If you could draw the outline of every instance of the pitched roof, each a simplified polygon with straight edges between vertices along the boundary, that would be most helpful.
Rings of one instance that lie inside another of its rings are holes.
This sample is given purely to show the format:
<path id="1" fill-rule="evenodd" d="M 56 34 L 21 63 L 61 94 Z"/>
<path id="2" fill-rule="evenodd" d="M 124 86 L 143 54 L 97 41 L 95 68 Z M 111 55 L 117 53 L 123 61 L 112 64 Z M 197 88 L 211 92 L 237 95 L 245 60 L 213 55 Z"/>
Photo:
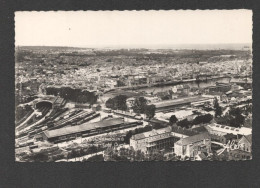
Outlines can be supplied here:
<path id="1" fill-rule="evenodd" d="M 252 145 L 252 134 L 248 135 L 246 135 L 245 137 Z"/>
<path id="2" fill-rule="evenodd" d="M 206 132 L 192 136 L 180 139 L 180 140 L 175 143 L 182 145 L 187 145 L 195 143 L 201 141 L 205 139 L 210 139 L 210 136 L 208 132 Z"/>
<path id="3" fill-rule="evenodd" d="M 199 96 L 193 96 L 191 97 L 180 98 L 176 99 L 163 101 L 153 103 L 156 107 L 157 108 L 165 107 L 170 106 L 178 105 L 183 104 L 189 104 L 193 102 L 197 102 L 207 100 L 210 98 Z"/>
<path id="4" fill-rule="evenodd" d="M 171 132 L 171 127 L 169 126 L 164 128 L 163 128 L 155 130 L 154 128 L 152 131 L 150 131 L 146 132 L 137 134 L 132 136 L 131 139 L 136 140 L 144 139 L 145 138 L 149 137 L 153 137 L 153 136 L 162 134 L 166 133 Z"/>
<path id="5" fill-rule="evenodd" d="M 71 127 L 67 127 L 53 130 L 48 131 L 44 131 L 44 134 L 49 138 L 50 138 L 67 135 L 81 132 L 98 128 L 107 127 L 114 125 L 122 124 L 124 122 L 123 118 L 113 118 L 115 119 L 111 119 L 97 122 L 93 123 L 87 123 L 80 125 Z"/>

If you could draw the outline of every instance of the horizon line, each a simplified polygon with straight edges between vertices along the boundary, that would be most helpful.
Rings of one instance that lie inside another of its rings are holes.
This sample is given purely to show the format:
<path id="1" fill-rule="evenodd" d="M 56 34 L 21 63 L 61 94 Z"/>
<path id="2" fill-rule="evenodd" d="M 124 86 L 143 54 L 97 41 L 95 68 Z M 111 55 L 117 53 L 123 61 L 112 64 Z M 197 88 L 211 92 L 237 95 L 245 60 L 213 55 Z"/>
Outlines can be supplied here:
<path id="1" fill-rule="evenodd" d="M 252 42 L 242 42 L 240 43 L 188 43 L 170 44 L 129 44 L 131 45 L 124 44 L 116 45 L 118 44 L 102 45 L 16 45 L 15 43 L 15 47 L 67 47 L 84 48 L 113 48 L 117 47 L 132 48 L 146 48 L 150 46 L 152 47 L 159 46 L 165 46 L 163 47 L 169 46 L 167 47 L 173 46 L 190 45 L 190 46 L 199 45 L 252 45 Z"/>

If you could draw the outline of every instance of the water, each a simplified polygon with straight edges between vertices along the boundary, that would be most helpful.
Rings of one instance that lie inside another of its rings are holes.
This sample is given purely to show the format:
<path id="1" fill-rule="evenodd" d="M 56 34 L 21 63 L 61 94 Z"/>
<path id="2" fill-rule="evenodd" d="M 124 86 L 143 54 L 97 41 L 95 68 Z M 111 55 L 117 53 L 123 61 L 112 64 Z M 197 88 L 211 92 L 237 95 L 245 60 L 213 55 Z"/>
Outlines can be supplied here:
<path id="1" fill-rule="evenodd" d="M 199 83 L 198 83 L 194 81 L 180 84 L 180 85 L 184 84 L 188 84 L 191 88 L 203 88 L 211 86 L 215 86 L 216 84 L 216 82 L 229 83 L 230 79 L 231 78 L 217 78 L 219 79 L 214 79 L 206 81 L 202 81 Z M 137 89 L 136 91 L 144 91 L 148 93 L 152 93 L 151 92 L 155 93 L 159 92 L 163 92 L 171 90 L 173 86 L 162 86 L 160 87 L 153 87 Z"/>

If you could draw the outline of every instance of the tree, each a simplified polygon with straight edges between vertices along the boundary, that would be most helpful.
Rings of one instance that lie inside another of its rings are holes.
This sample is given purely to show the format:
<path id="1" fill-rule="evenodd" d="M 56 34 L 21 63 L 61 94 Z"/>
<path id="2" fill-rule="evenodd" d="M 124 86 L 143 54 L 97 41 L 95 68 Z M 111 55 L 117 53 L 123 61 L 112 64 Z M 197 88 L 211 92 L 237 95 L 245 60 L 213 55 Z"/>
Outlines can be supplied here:
<path id="1" fill-rule="evenodd" d="M 191 122 L 186 119 L 184 119 L 182 120 L 177 122 L 177 126 L 179 126 L 185 128 L 189 128 L 189 127 L 191 124 Z"/>
<path id="2" fill-rule="evenodd" d="M 135 156 L 135 161 L 143 161 L 145 157 L 143 152 L 141 150 L 137 150 Z"/>
<path id="3" fill-rule="evenodd" d="M 213 118 L 214 117 L 210 114 L 204 114 L 206 115 L 201 115 L 196 117 L 192 122 L 193 125 L 197 125 L 203 123 L 209 123 Z"/>
<path id="4" fill-rule="evenodd" d="M 152 150 L 154 151 L 150 153 L 149 156 L 149 160 L 152 161 L 163 161 L 164 159 L 164 153 L 160 151 L 157 149 L 156 150 Z"/>
<path id="5" fill-rule="evenodd" d="M 128 131 L 126 134 L 125 139 L 124 138 L 125 143 L 129 144 L 130 143 L 130 139 L 132 136 L 133 135 L 141 133 L 150 131 L 152 130 L 152 126 L 148 125 L 147 125 L 144 127 L 136 128 L 136 129 Z"/>
<path id="6" fill-rule="evenodd" d="M 178 120 L 176 116 L 174 115 L 172 115 L 169 120 L 169 122 L 171 125 L 175 124 Z"/>
<path id="7" fill-rule="evenodd" d="M 116 103 L 115 102 L 116 106 L 115 105 L 116 109 L 121 110 L 126 110 L 127 108 L 126 102 L 127 96 L 123 95 L 119 95 L 115 97 Z"/>
<path id="8" fill-rule="evenodd" d="M 114 99 L 113 98 L 109 98 L 106 102 L 105 104 L 107 108 L 115 109 L 114 108 Z"/>
<path id="9" fill-rule="evenodd" d="M 232 117 L 230 121 L 230 126 L 236 127 L 240 127 L 243 123 L 244 125 L 245 118 L 242 114 L 242 111 L 238 108 L 232 108 L 229 113 Z"/>
<path id="10" fill-rule="evenodd" d="M 149 119 L 153 118 L 154 117 L 156 108 L 155 105 L 146 105 L 144 110 L 145 112 L 146 117 Z"/>
<path id="11" fill-rule="evenodd" d="M 213 103 L 214 103 L 215 117 L 220 117 L 222 114 L 222 109 L 219 104 L 217 98 L 215 98 Z"/>
<path id="12" fill-rule="evenodd" d="M 147 100 L 143 97 L 138 97 L 140 98 L 136 98 L 134 102 L 133 107 L 132 107 L 134 112 L 139 114 L 143 114 L 145 110 L 145 108 L 147 104 Z"/>
<path id="13" fill-rule="evenodd" d="M 109 108 L 113 109 L 114 110 L 126 110 L 127 108 L 126 102 L 127 96 L 123 95 L 119 95 L 113 98 L 108 99 L 106 102 L 106 107 Z"/>
<path id="14" fill-rule="evenodd" d="M 132 131 L 128 131 L 126 134 L 125 138 L 124 139 L 125 143 L 129 144 L 130 142 L 130 138 L 131 138 L 133 134 Z"/>

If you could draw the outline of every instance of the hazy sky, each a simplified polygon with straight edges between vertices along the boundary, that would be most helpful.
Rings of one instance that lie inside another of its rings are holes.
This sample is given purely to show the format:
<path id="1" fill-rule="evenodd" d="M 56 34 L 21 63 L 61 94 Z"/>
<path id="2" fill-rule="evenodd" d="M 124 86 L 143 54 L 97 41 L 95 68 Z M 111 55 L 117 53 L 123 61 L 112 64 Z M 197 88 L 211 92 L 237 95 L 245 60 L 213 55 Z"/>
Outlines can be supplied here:
<path id="1" fill-rule="evenodd" d="M 195 11 L 179 10 L 177 11 L 76 11 L 22 12 L 15 12 L 15 35 L 16 45 L 76 46 L 103 47 L 114 46 L 151 45 L 198 44 L 227 43 L 252 43 L 252 11 L 248 10 L 215 10 Z"/>

